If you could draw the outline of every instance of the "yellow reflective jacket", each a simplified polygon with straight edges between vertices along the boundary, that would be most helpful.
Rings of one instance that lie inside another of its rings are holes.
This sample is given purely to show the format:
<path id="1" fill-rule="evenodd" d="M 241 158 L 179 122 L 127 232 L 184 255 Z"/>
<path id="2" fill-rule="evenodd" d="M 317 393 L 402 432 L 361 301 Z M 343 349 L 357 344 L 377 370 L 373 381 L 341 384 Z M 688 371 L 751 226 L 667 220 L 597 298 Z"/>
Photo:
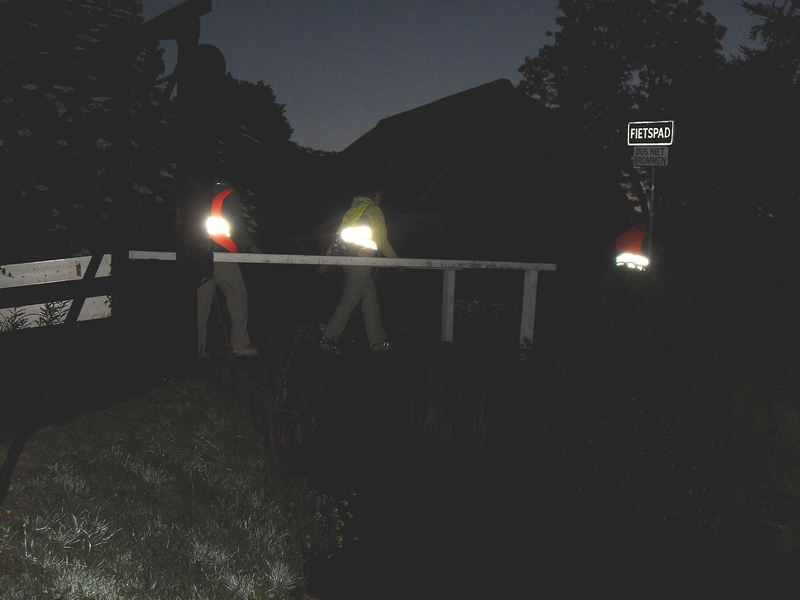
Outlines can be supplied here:
<path id="1" fill-rule="evenodd" d="M 378 249 L 385 257 L 394 258 L 399 258 L 399 257 L 388 240 L 384 216 L 383 212 L 370 198 L 359 196 L 352 201 L 351 207 L 343 218 L 339 231 L 340 233 L 344 228 L 353 226 L 360 223 L 366 224 L 365 218 L 369 220 L 369 224 L 372 232 L 372 238 Z"/>

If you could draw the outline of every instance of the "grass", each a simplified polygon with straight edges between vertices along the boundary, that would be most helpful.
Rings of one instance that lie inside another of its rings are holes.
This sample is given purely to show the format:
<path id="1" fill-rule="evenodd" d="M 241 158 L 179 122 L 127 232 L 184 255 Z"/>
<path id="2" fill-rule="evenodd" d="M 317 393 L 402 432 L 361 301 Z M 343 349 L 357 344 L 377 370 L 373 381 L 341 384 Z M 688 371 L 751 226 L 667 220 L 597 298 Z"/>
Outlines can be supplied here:
<path id="1" fill-rule="evenodd" d="M 190 381 L 97 413 L 86 414 L 62 426 L 43 429 L 30 439 L 18 465 L 0 517 L 0 586 L 6 599 L 37 598 L 155 599 L 196 598 L 284 599 L 305 597 L 306 581 L 303 571 L 304 561 L 314 554 L 330 554 L 342 545 L 344 521 L 339 517 L 339 502 L 316 492 L 305 480 L 268 477 L 268 459 L 245 411 L 196 380 Z"/>

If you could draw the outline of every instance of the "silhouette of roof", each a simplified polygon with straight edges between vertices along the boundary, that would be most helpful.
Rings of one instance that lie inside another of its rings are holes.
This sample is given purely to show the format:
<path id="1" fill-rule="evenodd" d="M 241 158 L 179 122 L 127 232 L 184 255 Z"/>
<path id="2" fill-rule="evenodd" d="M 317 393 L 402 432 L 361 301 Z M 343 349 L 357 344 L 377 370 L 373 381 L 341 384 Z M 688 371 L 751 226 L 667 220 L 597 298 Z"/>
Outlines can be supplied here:
<path id="1" fill-rule="evenodd" d="M 494 243 L 492 259 L 519 257 L 524 245 L 526 255 L 539 253 L 535 260 L 554 260 L 568 239 L 587 227 L 597 227 L 623 192 L 604 179 L 596 167 L 597 158 L 576 124 L 565 122 L 557 112 L 515 88 L 508 79 L 499 79 L 385 119 L 334 157 L 335 188 L 340 192 L 334 204 L 343 204 L 351 190 L 365 183 L 388 190 L 387 219 L 394 213 L 393 221 L 404 220 L 411 230 L 422 222 L 452 223 L 451 230 L 469 238 L 479 231 L 486 244 Z"/>
<path id="2" fill-rule="evenodd" d="M 543 104 L 518 90 L 506 78 L 495 81 L 449 96 L 417 108 L 382 119 L 376 127 L 342 151 L 344 155 L 362 152 L 379 141 L 391 137 L 413 138 L 422 136 L 430 137 L 446 133 L 460 139 L 482 128 L 505 128 L 512 127 L 539 128 L 552 119 L 553 113 Z"/>

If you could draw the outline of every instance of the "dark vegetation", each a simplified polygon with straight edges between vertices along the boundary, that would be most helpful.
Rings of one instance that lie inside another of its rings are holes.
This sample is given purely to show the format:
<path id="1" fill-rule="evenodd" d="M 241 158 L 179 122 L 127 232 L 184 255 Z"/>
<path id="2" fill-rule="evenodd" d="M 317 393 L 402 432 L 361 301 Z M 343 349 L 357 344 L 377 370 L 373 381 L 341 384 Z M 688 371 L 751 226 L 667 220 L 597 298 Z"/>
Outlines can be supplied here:
<path id="1" fill-rule="evenodd" d="M 581 284 L 581 297 L 570 316 L 560 311 L 552 347 L 542 348 L 541 362 L 525 386 L 532 401 L 516 400 L 520 416 L 510 421 L 528 423 L 523 437 L 529 440 L 528 466 L 548 472 L 562 483 L 588 497 L 603 498 L 634 513 L 700 532 L 752 536 L 754 543 L 771 545 L 777 551 L 795 553 L 798 540 L 797 418 L 799 409 L 797 392 L 797 321 L 789 307 L 797 300 L 796 286 L 785 281 L 754 276 L 677 279 L 670 272 L 635 273 L 611 271 L 593 274 Z"/>
<path id="2" fill-rule="evenodd" d="M 569 302 L 552 303 L 557 278 L 544 279 L 533 347 L 521 354 L 516 349 L 518 308 L 515 283 L 492 286 L 494 298 L 486 299 L 462 289 L 456 304 L 456 344 L 443 348 L 436 328 L 408 311 L 408 298 L 431 283 L 411 270 L 401 277 L 381 272 L 380 284 L 386 327 L 398 343 L 397 354 L 381 364 L 375 380 L 393 382 L 380 393 L 380 406 L 362 417 L 363 427 L 426 438 L 511 468 L 511 478 L 542 477 L 570 496 L 699 537 L 747 545 L 754 552 L 796 557 L 798 534 L 795 521 L 800 493 L 797 483 L 798 425 L 796 320 L 789 309 L 796 301 L 796 288 L 778 279 L 719 276 L 676 282 L 670 272 L 631 272 L 610 268 L 585 273 L 574 282 Z M 363 325 L 357 315 L 346 332 L 348 357 L 334 357 L 318 352 L 315 314 L 284 306 L 275 322 L 259 324 L 253 335 L 263 352 L 252 366 L 231 370 L 221 344 L 222 322 L 215 323 L 211 339 L 217 354 L 205 371 L 217 387 L 250 406 L 250 426 L 263 435 L 257 443 L 267 450 L 259 467 L 289 478 L 308 469 L 308 446 L 331 425 L 331 410 L 341 402 L 333 396 L 364 355 Z M 60 372 L 102 369 L 109 382 L 133 369 L 156 376 L 148 383 L 168 394 L 177 374 L 169 371 L 170 331 L 154 337 L 145 326 L 131 329 L 119 345 L 95 324 L 84 324 Z M 14 332 L 4 339 L 5 385 L 34 378 L 44 346 L 29 341 L 50 331 Z M 65 453 L 85 454 L 101 442 L 74 429 L 86 420 L 63 425 L 64 434 L 50 448 L 61 459 Z M 68 419 L 82 411 L 80 395 L 93 394 L 86 380 L 67 378 L 52 393 L 52 406 L 66 402 Z M 128 358 L 111 363 L 108 356 L 130 357 L 142 350 L 152 354 L 137 366 Z M 132 384 L 107 401 L 112 404 L 139 393 Z M 148 399 L 126 404 L 142 406 L 137 418 L 147 419 Z M 256 303 L 261 299 L 257 277 L 249 277 Z M 263 277 L 270 287 L 282 285 L 283 278 Z M 307 272 L 311 286 L 320 283 L 317 274 Z M 33 465 L 29 461 L 19 473 L 20 481 Z M 44 454 L 25 454 L 46 461 Z M 357 525 L 360 513 L 351 508 Z"/>
<path id="3" fill-rule="evenodd" d="M 373 426 L 439 440 L 525 472 L 543 476 L 577 496 L 701 536 L 747 540 L 764 551 L 795 555 L 800 538 L 797 521 L 800 486 L 797 469 L 800 450 L 798 379 L 798 318 L 794 313 L 799 291 L 794 279 L 752 274 L 705 273 L 690 277 L 665 268 L 642 273 L 608 266 L 583 272 L 568 285 L 554 273 L 542 277 L 534 343 L 527 351 L 515 351 L 519 322 L 519 274 L 465 273 L 457 291 L 455 341 L 452 347 L 438 341 L 438 290 L 426 272 L 378 273 L 385 326 L 403 354 L 374 376 L 387 384 L 378 392 L 386 409 Z M 328 315 L 324 307 L 309 311 L 293 305 L 277 309 L 281 320 L 264 325 L 261 337 L 270 351 L 262 360 L 264 378 L 256 385 L 279 403 L 282 461 L 291 469 L 333 402 L 331 382 L 346 367 L 316 351 L 318 315 Z M 363 328 L 357 312 L 342 343 L 355 362 L 365 348 Z M 320 279 L 310 272 L 291 283 L 316 286 Z M 329 295 L 319 294 L 318 303 L 336 301 L 336 282 Z"/>
<path id="4" fill-rule="evenodd" d="M 548 282 L 556 288 L 556 277 L 544 281 L 533 347 L 521 356 L 511 350 L 518 333 L 518 299 L 464 295 L 456 302 L 456 349 L 451 360 L 421 364 L 397 403 L 392 425 L 479 451 L 524 471 L 545 475 L 558 485 L 592 501 L 622 508 L 625 512 L 703 535 L 730 536 L 772 551 L 794 554 L 800 540 L 797 521 L 800 486 L 797 469 L 800 450 L 798 379 L 798 320 L 792 310 L 799 298 L 795 281 L 756 275 L 709 275 L 688 278 L 665 269 L 642 273 L 610 268 L 585 272 L 574 284 L 575 295 L 555 305 L 547 303 Z M 389 327 L 414 340 L 400 302 L 397 306 L 388 301 Z M 413 289 L 414 282 L 406 281 L 396 300 Z M 393 283 L 385 282 L 384 292 L 390 299 Z M 417 344 L 426 339 L 417 331 Z"/>
<path id="5" fill-rule="evenodd" d="M 394 410 L 383 425 L 479 451 L 519 470 L 545 475 L 569 492 L 701 535 L 744 540 L 772 552 L 795 556 L 800 538 L 800 429 L 797 251 L 799 219 L 798 150 L 783 138 L 798 133 L 799 2 L 744 3 L 763 23 L 752 32 L 759 46 L 732 60 L 721 55 L 719 41 L 724 33 L 698 2 L 663 1 L 563 3 L 553 42 L 524 63 L 519 88 L 581 127 L 609 181 L 629 194 L 614 216 L 620 227 L 633 210 L 648 211 L 649 172 L 632 170 L 621 131 L 631 119 L 675 118 L 679 134 L 667 168 L 658 171 L 655 267 L 643 274 L 611 268 L 612 226 L 588 233 L 608 241 L 609 257 L 582 251 L 580 231 L 574 234 L 574 251 L 555 274 L 542 275 L 535 342 L 522 356 L 494 349 L 516 347 L 517 298 L 500 284 L 459 279 L 456 351 L 448 360 L 419 362 L 390 399 Z M 110 75 L 96 47 L 140 21 L 138 3 L 125 1 L 68 3 L 0 1 L 0 169 L 6 218 L 0 221 L 4 262 L 25 262 L 94 251 L 114 204 L 108 152 Z M 247 212 L 260 248 L 274 252 L 316 251 L 299 239 L 340 208 L 330 189 L 331 158 L 290 143 L 291 129 L 268 84 L 228 81 L 244 118 L 223 124 L 222 158 L 237 165 Z M 255 267 L 244 271 L 261 316 L 253 315 L 254 339 L 264 350 L 249 390 L 275 404 L 277 459 L 289 471 L 317 426 L 335 364 L 316 352 L 315 336 L 336 298 L 336 281 L 294 268 L 271 267 L 265 275 Z M 138 218 L 131 239 L 153 249 L 171 249 L 175 214 L 174 106 L 166 107 L 136 181 Z M 437 344 L 437 274 L 409 271 L 401 278 L 381 273 L 382 309 L 400 350 Z M 165 288 L 163 273 L 138 287 L 142 321 L 125 329 L 116 348 L 137 347 L 136 334 L 171 335 Z M 128 108 L 144 132 L 166 82 L 155 84 L 163 69 L 158 49 L 150 48 L 132 66 L 137 83 Z M 34 375 L 40 348 L 9 342 L 4 385 Z M 80 362 L 97 345 L 88 340 L 68 360 Z M 357 349 L 362 325 L 356 320 L 347 331 Z M 653 29 L 631 27 L 647 21 Z"/>

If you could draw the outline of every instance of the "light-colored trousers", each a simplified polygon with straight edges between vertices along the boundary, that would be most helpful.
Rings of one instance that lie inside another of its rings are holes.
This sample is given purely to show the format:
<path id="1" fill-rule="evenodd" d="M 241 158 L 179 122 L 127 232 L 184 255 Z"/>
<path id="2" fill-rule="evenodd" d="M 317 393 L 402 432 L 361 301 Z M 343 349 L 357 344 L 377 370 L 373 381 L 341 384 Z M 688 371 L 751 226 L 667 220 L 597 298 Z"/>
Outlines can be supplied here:
<path id="1" fill-rule="evenodd" d="M 212 308 L 215 290 L 218 285 L 225 297 L 230 316 L 231 325 L 230 344 L 233 349 L 246 347 L 250 345 L 250 340 L 247 329 L 248 313 L 248 297 L 240 266 L 235 263 L 214 263 L 213 270 L 214 276 L 199 287 L 197 291 L 198 326 L 198 353 L 205 350 L 207 334 L 207 324 Z"/>
<path id="2" fill-rule="evenodd" d="M 387 340 L 387 336 L 382 327 L 381 318 L 376 289 L 372 276 L 372 266 L 357 266 L 345 265 L 344 268 L 346 280 L 342 295 L 333 315 L 326 327 L 324 336 L 336 342 L 344 330 L 355 307 L 361 302 L 367 337 L 370 344 L 379 344 Z"/>

